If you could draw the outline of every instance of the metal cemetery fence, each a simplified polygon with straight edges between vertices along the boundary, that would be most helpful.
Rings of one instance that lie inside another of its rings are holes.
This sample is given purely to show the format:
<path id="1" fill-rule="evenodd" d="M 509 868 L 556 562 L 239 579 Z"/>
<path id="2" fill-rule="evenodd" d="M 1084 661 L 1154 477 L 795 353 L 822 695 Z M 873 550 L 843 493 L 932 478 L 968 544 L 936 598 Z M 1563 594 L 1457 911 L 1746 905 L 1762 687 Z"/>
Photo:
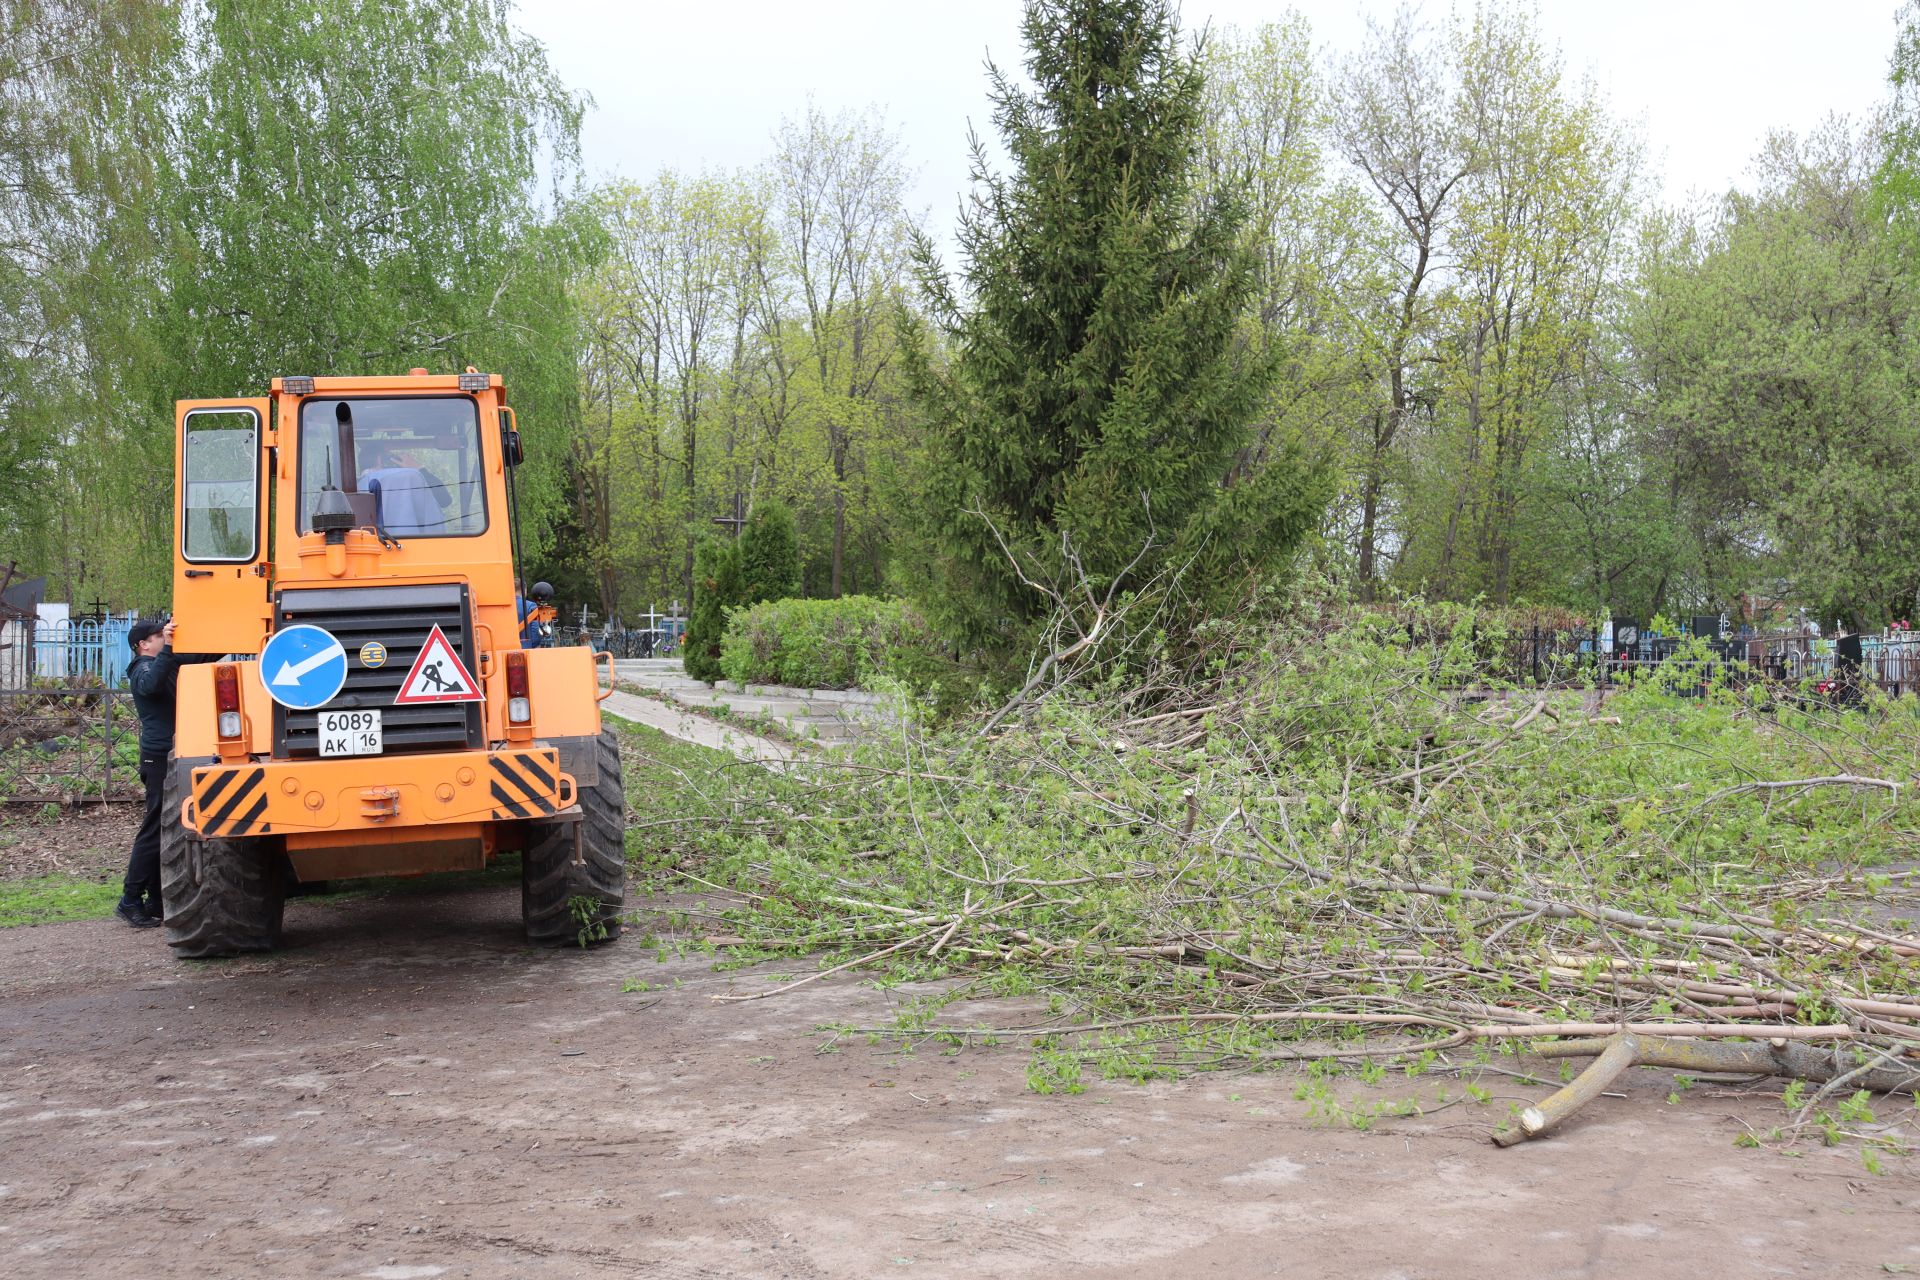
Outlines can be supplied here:
<path id="1" fill-rule="evenodd" d="M 0 803 L 70 803 L 86 800 L 137 800 L 142 794 L 138 778 L 138 721 L 128 693 L 98 686 L 0 690 Z"/>
<path id="2" fill-rule="evenodd" d="M 628 627 L 617 616 L 595 626 L 592 621 L 598 615 L 584 605 L 576 609 L 561 609 L 555 626 L 556 644 L 589 644 L 596 652 L 607 652 L 619 659 L 660 658 L 676 656 L 683 642 L 687 619 L 675 613 L 661 613 L 651 608 L 641 616 L 644 626 Z"/>
<path id="3" fill-rule="evenodd" d="M 1505 658 L 1508 676 L 1518 684 L 1607 684 L 1678 661 L 1700 667 L 1701 684 L 1730 669 L 1737 679 L 1762 679 L 1776 683 L 1835 681 L 1863 686 L 1872 683 L 1893 694 L 1920 692 L 1920 633 L 1904 630 L 1827 639 L 1801 631 L 1707 637 L 1695 648 L 1693 635 L 1648 635 L 1629 625 L 1612 641 L 1603 630 L 1550 630 L 1536 627 L 1518 635 Z"/>
<path id="4" fill-rule="evenodd" d="M 678 653 L 683 634 L 683 628 L 663 626 L 658 628 L 636 629 L 619 629 L 605 628 L 589 634 L 592 646 L 596 651 L 605 651 L 620 659 L 668 657 Z"/>
<path id="5" fill-rule="evenodd" d="M 139 722 L 124 684 L 131 654 L 126 641 L 135 616 L 15 620 L 0 624 L 0 803 L 69 803 L 85 800 L 131 800 L 140 798 L 137 752 Z"/>
<path id="6" fill-rule="evenodd" d="M 1863 677 L 1894 693 L 1920 692 L 1920 635 L 1908 630 L 1875 637 L 1862 637 Z"/>
<path id="7" fill-rule="evenodd" d="M 109 688 L 123 688 L 131 655 L 125 639 L 135 619 L 131 616 L 119 617 L 13 621 L 0 624 L 0 690 L 19 689 L 50 682 L 63 684 L 93 682 Z"/>

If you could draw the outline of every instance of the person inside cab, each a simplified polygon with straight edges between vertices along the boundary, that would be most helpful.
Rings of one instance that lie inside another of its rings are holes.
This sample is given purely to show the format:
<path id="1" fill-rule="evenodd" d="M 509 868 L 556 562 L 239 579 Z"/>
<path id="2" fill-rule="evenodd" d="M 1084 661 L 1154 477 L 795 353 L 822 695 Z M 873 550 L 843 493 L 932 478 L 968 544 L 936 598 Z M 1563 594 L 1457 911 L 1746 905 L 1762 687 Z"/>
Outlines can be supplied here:
<path id="1" fill-rule="evenodd" d="M 377 528 L 393 537 L 438 535 L 446 532 L 446 508 L 450 497 L 447 487 L 422 466 L 418 453 L 403 443 L 386 443 L 375 440 L 362 447 L 362 468 L 357 479 L 360 491 L 374 496 Z"/>

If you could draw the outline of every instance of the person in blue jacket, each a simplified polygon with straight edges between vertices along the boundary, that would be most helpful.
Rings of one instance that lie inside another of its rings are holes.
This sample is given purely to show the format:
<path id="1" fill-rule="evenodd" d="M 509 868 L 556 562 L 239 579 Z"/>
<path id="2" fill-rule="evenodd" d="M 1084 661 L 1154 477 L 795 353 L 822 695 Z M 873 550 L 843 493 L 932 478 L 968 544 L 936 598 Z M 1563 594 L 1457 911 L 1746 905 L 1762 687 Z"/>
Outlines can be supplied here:
<path id="1" fill-rule="evenodd" d="M 132 846 L 121 898 L 113 914 L 135 928 L 151 928 L 161 923 L 163 912 L 160 883 L 159 856 L 164 784 L 174 740 L 177 678 L 180 665 L 215 661 L 219 655 L 177 655 L 170 649 L 176 624 L 170 619 L 163 623 L 147 620 L 135 622 L 127 637 L 134 654 L 128 669 L 128 683 L 140 718 L 139 773 L 145 792 L 145 814 Z"/>
<path id="2" fill-rule="evenodd" d="M 553 594 L 551 586 L 543 581 L 535 583 L 531 594 L 523 591 L 521 579 L 516 578 L 516 616 L 521 625 L 520 639 L 523 649 L 551 647 L 553 642 L 551 623 L 538 614 L 551 602 Z"/>

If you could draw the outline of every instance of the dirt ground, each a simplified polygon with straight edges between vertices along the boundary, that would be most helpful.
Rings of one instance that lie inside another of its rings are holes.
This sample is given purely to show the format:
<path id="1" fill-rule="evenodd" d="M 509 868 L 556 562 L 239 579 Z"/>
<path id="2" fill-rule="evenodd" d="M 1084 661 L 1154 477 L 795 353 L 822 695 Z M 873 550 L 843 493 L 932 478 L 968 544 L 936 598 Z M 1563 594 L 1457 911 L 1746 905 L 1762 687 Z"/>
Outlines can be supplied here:
<path id="1" fill-rule="evenodd" d="M 99 882 L 120 881 L 126 872 L 128 852 L 142 819 L 140 804 L 114 803 L 71 807 L 0 805 L 0 880 L 59 873 Z"/>
<path id="2" fill-rule="evenodd" d="M 1555 1137 L 1502 1152 L 1484 1136 L 1502 1101 L 1545 1092 L 1493 1076 L 1494 1108 L 1463 1105 L 1358 1131 L 1308 1120 L 1292 1072 L 1131 1086 L 1090 1079 L 1083 1095 L 1042 1097 L 1027 1090 L 1022 1049 L 919 1050 L 820 1036 L 821 1024 L 882 1024 L 904 995 L 842 975 L 769 1000 L 719 1004 L 714 993 L 765 990 L 773 968 L 718 974 L 703 960 L 662 960 L 634 938 L 595 952 L 532 953 L 521 944 L 515 888 L 498 884 L 375 899 L 305 899 L 290 903 L 288 949 L 271 957 L 207 964 L 175 962 L 158 936 L 103 920 L 0 931 L 0 1275 L 15 1277 L 341 1276 L 397 1280 L 460 1277 L 1285 1276 L 1291 1277 L 1850 1276 L 1920 1273 L 1920 1169 L 1899 1158 L 1871 1177 L 1855 1149 L 1736 1149 L 1741 1123 L 1779 1124 L 1779 1101 L 1700 1085 L 1668 1104 L 1669 1077 L 1648 1071 Z M 1018 1022 L 1023 1009 L 981 1004 L 953 1012 Z"/>

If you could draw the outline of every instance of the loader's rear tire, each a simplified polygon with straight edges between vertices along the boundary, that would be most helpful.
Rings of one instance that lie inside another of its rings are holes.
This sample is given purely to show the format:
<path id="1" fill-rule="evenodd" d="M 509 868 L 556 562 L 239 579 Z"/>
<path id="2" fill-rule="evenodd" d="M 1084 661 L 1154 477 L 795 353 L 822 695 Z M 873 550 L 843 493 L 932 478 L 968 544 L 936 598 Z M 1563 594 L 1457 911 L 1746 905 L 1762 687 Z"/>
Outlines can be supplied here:
<path id="1" fill-rule="evenodd" d="M 280 943 L 287 882 L 286 859 L 278 841 L 272 838 L 202 840 L 184 827 L 180 814 L 192 766 L 208 761 L 175 761 L 169 768 L 164 791 L 161 845 L 161 878 L 167 940 L 178 957 L 205 958 L 275 949 Z"/>
<path id="2" fill-rule="evenodd" d="M 617 736 L 611 728 L 598 735 L 598 782 L 580 789 L 579 862 L 575 863 L 575 823 L 530 823 L 522 858 L 523 917 L 528 940 L 541 946 L 590 945 L 613 941 L 620 934 L 625 882 L 625 804 Z"/>

